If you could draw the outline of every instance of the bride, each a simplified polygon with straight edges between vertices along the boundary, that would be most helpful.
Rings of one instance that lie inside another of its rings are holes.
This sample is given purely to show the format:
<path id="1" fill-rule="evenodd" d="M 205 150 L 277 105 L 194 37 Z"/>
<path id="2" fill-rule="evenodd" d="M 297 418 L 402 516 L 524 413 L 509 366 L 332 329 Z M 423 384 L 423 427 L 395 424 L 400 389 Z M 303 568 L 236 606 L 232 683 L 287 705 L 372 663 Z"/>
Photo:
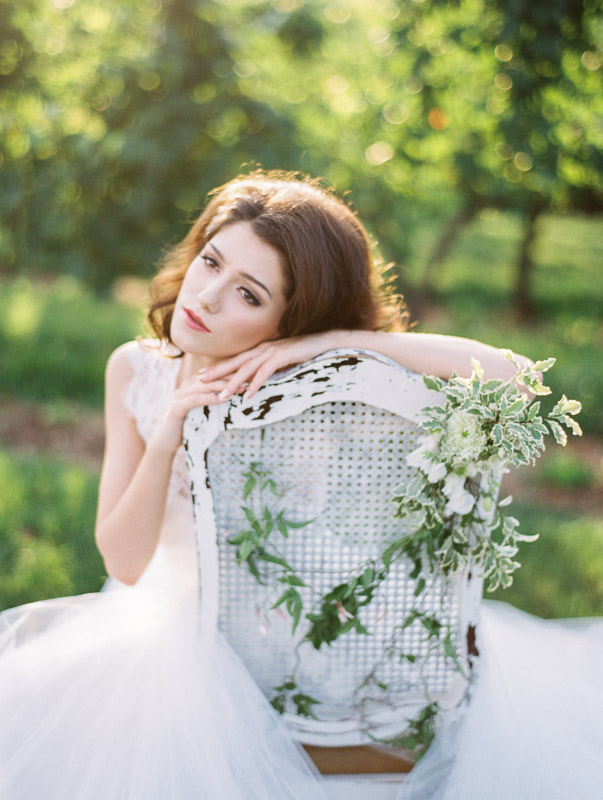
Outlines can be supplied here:
<path id="1" fill-rule="evenodd" d="M 346 205 L 310 181 L 279 173 L 252 173 L 218 188 L 183 242 L 169 252 L 153 286 L 149 322 L 157 338 L 123 345 L 110 356 L 106 376 L 106 448 L 99 494 L 96 540 L 110 577 L 103 593 L 33 603 L 0 614 L 0 797 L 4 800 L 186 800 L 194 798 L 241 800 L 301 800 L 336 796 L 287 732 L 219 632 L 198 630 L 198 581 L 191 506 L 182 445 L 182 422 L 193 407 L 224 402 L 237 391 L 249 397 L 276 371 L 341 346 L 374 350 L 412 370 L 449 378 L 452 372 L 467 377 L 474 356 L 490 377 L 508 377 L 514 368 L 497 349 L 466 339 L 407 332 L 393 302 L 378 285 L 378 272 L 364 228 Z M 535 620 L 503 606 L 490 605 L 485 610 L 485 649 L 480 677 L 466 718 L 442 731 L 424 760 L 413 770 L 400 798 L 598 799 L 603 785 L 601 728 L 603 632 L 600 623 L 585 631 Z"/>

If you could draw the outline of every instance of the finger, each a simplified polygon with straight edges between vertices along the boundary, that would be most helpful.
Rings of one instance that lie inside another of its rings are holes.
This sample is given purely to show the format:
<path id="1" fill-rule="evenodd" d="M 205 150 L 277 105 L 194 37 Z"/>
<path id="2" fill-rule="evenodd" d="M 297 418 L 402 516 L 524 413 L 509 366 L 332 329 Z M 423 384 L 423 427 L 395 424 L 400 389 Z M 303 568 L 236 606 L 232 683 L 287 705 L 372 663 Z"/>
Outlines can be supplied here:
<path id="1" fill-rule="evenodd" d="M 180 386 L 178 392 L 184 394 L 191 392 L 198 392 L 198 391 L 210 393 L 217 391 L 220 392 L 226 385 L 226 380 L 222 379 L 218 379 L 207 382 L 203 380 L 198 376 L 194 375 Z"/>
<path id="2" fill-rule="evenodd" d="M 185 392 L 175 399 L 173 407 L 177 415 L 187 414 L 189 409 L 198 405 L 212 405 L 222 401 L 218 398 L 224 386 L 217 385 L 214 391 L 208 392 L 203 389 L 199 388 Z"/>
<path id="3" fill-rule="evenodd" d="M 227 375 L 235 372 L 249 360 L 254 358 L 261 354 L 267 347 L 267 343 L 261 343 L 261 344 L 249 350 L 244 351 L 237 355 L 226 359 L 200 372 L 200 376 L 205 380 L 213 380 L 217 378 L 222 378 Z"/>
<path id="4" fill-rule="evenodd" d="M 228 382 L 224 390 L 221 394 L 221 397 L 226 398 L 237 392 L 239 392 L 245 384 L 249 384 L 251 380 L 257 373 L 264 362 L 266 355 L 262 354 L 243 366 L 238 371 Z"/>
<path id="5" fill-rule="evenodd" d="M 181 400 L 177 405 L 177 412 L 183 418 L 193 409 L 199 407 L 219 404 L 221 402 L 215 393 L 208 394 L 203 392 L 199 392 L 190 395 Z"/>
<path id="6" fill-rule="evenodd" d="M 255 394 L 264 384 L 280 367 L 277 359 L 273 358 L 264 363 L 256 372 L 247 389 L 244 395 L 244 399 L 251 399 Z"/>

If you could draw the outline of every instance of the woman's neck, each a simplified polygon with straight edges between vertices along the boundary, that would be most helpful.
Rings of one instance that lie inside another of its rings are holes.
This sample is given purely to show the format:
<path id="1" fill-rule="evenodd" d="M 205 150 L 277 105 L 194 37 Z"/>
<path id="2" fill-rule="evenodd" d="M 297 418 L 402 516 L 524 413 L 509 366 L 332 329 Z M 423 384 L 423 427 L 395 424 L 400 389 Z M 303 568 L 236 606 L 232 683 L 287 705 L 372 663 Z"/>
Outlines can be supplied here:
<path id="1" fill-rule="evenodd" d="M 206 356 L 185 353 L 181 360 L 181 365 L 179 373 L 177 385 L 179 386 L 184 381 L 200 370 L 212 366 L 215 362 L 215 360 Z"/>

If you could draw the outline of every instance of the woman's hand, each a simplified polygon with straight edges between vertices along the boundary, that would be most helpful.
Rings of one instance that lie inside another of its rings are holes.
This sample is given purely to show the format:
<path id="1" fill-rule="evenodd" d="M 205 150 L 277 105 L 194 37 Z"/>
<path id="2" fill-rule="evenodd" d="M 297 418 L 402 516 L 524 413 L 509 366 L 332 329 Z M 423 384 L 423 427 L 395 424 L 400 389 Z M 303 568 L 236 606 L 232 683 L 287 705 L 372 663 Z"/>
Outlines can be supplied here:
<path id="1" fill-rule="evenodd" d="M 347 331 L 329 331 L 325 332 L 265 342 L 251 349 L 223 361 L 201 372 L 200 377 L 207 387 L 214 385 L 219 378 L 226 383 L 218 399 L 223 401 L 235 393 L 245 391 L 245 399 L 250 399 L 271 375 L 290 366 L 304 362 L 323 353 L 346 345 Z"/>
<path id="2" fill-rule="evenodd" d="M 174 453 L 182 443 L 182 432 L 184 420 L 188 413 L 195 407 L 217 404 L 225 399 L 221 395 L 228 383 L 222 378 L 208 382 L 203 375 L 203 381 L 198 373 L 183 381 L 183 382 L 174 393 L 170 407 L 163 421 L 157 428 L 150 439 L 149 444 L 158 449 Z"/>

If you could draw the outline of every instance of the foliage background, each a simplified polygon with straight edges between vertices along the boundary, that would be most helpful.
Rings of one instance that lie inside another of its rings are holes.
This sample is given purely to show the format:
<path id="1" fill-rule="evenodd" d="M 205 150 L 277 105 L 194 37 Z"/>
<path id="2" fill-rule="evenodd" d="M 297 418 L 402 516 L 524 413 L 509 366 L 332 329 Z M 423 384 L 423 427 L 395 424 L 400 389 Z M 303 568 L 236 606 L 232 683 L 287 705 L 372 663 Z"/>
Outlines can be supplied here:
<path id="1" fill-rule="evenodd" d="M 276 0 L 19 0 L 0 0 L 0 381 L 5 428 L 0 509 L 0 601 L 4 606 L 41 596 L 97 589 L 103 572 L 92 542 L 96 464 L 91 471 L 68 456 L 22 454 L 24 434 L 11 426 L 13 404 L 26 405 L 44 427 L 85 425 L 102 403 L 102 370 L 111 348 L 140 331 L 138 283 L 151 275 L 166 245 L 181 237 L 209 191 L 248 165 L 299 170 L 322 176 L 355 206 L 380 247 L 420 329 L 468 335 L 539 358 L 554 354 L 553 389 L 581 399 L 591 447 L 553 459 L 545 471 L 520 481 L 545 487 L 521 512 L 548 532 L 513 589 L 517 603 L 546 615 L 601 612 L 603 579 L 600 507 L 601 477 L 603 306 L 601 205 L 603 118 L 601 67 L 602 20 L 597 0 Z M 551 491 L 564 506 L 558 513 L 551 511 Z"/>

